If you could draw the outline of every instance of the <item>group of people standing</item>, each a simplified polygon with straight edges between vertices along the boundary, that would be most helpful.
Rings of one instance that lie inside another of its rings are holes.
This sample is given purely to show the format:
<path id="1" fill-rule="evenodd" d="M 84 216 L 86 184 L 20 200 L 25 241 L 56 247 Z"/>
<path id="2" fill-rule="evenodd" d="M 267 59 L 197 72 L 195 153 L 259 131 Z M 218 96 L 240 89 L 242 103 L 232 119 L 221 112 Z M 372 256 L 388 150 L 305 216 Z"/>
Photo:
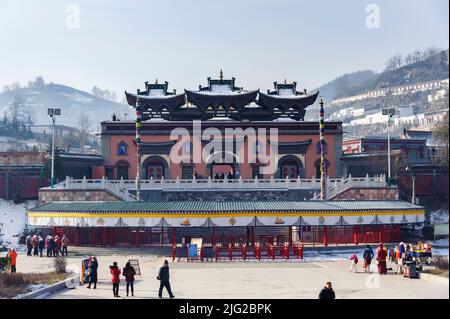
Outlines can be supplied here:
<path id="1" fill-rule="evenodd" d="M 25 242 L 27 249 L 27 256 L 38 256 L 43 257 L 44 248 L 46 251 L 47 258 L 48 257 L 68 256 L 68 247 L 70 243 L 69 239 L 66 235 L 62 235 L 62 238 L 57 235 L 53 236 L 48 234 L 45 239 L 41 236 L 36 234 L 32 236 L 30 235 L 26 236 Z"/>
<path id="2" fill-rule="evenodd" d="M 120 297 L 119 292 L 120 283 L 121 281 L 120 276 L 125 277 L 126 289 L 126 296 L 128 297 L 131 291 L 131 296 L 134 296 L 134 286 L 136 271 L 129 261 L 122 270 L 118 266 L 118 262 L 112 262 L 114 263 L 108 267 L 111 275 L 111 281 L 114 298 Z M 167 260 L 165 260 L 163 265 L 160 269 L 157 278 L 160 282 L 160 286 L 158 295 L 161 299 L 163 290 L 165 287 L 171 299 L 175 297 L 171 289 L 170 283 L 169 264 Z M 89 290 L 93 284 L 93 289 L 96 289 L 98 276 L 98 269 L 99 265 L 96 257 L 92 256 L 89 261 L 87 274 L 84 281 L 89 283 L 87 287 Z"/>

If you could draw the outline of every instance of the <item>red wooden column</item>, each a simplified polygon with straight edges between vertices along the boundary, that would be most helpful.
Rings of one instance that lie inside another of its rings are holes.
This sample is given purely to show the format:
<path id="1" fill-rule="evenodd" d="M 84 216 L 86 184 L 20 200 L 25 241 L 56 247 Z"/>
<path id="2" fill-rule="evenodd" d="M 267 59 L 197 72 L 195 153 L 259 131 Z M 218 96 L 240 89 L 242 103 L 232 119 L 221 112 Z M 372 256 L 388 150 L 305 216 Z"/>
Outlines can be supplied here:
<path id="1" fill-rule="evenodd" d="M 149 238 L 150 236 L 149 241 L 149 247 L 153 246 L 152 245 L 152 236 L 153 238 L 152 233 L 152 227 L 149 227 L 148 232 L 149 230 Z"/>
<path id="2" fill-rule="evenodd" d="M 90 237 L 91 245 L 96 245 L 95 234 L 95 229 L 93 226 L 90 230 Z"/>
<path id="3" fill-rule="evenodd" d="M 251 233 L 252 246 L 255 247 L 255 227 L 257 226 L 254 226 L 250 229 L 252 230 Z"/>
<path id="4" fill-rule="evenodd" d="M 327 226 L 323 226 L 324 236 L 324 246 L 328 246 L 328 230 Z"/>
<path id="5" fill-rule="evenodd" d="M 293 247 L 292 246 L 292 234 L 293 236 L 292 231 L 292 226 L 289 226 L 289 242 L 288 240 L 289 244 L 289 248 Z"/>
<path id="6" fill-rule="evenodd" d="M 356 245 L 358 245 L 358 236 L 357 225 L 354 225 L 353 228 L 353 243 Z"/>
<path id="7" fill-rule="evenodd" d="M 172 227 L 172 244 L 175 245 L 176 245 L 176 227 Z"/>
<path id="8" fill-rule="evenodd" d="M 214 248 L 215 245 L 215 228 L 216 227 L 212 226 L 212 234 L 211 243 Z"/>
<path id="9" fill-rule="evenodd" d="M 136 229 L 136 237 L 135 239 L 136 243 L 135 244 L 138 249 L 140 246 L 140 229 L 139 225 Z"/>
<path id="10" fill-rule="evenodd" d="M 81 237 L 80 235 L 81 229 L 80 227 L 76 227 L 76 229 L 75 242 L 76 246 L 80 246 L 80 237 Z"/>
<path id="11" fill-rule="evenodd" d="M 56 226 L 52 226 L 52 236 L 54 237 L 56 234 Z"/>
<path id="12" fill-rule="evenodd" d="M 106 228 L 102 228 L 102 238 L 103 246 L 106 247 L 107 243 L 107 230 Z"/>
<path id="13" fill-rule="evenodd" d="M 384 230 L 382 225 L 378 225 L 379 238 L 379 242 L 382 243 L 383 241 L 383 232 Z"/>

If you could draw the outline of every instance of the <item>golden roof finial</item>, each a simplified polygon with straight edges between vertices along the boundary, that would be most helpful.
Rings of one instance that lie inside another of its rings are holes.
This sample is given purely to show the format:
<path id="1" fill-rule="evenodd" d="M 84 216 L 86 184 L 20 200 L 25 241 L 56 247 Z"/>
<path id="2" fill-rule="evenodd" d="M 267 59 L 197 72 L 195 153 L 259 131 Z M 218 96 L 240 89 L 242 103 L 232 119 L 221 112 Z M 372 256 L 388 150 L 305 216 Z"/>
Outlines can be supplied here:
<path id="1" fill-rule="evenodd" d="M 219 76 L 220 80 L 223 80 L 223 72 L 221 68 Z"/>
<path id="2" fill-rule="evenodd" d="M 156 77 L 155 82 L 155 84 L 158 84 L 158 79 Z"/>
<path id="3" fill-rule="evenodd" d="M 285 77 L 284 82 L 284 84 L 287 84 L 287 79 Z"/>

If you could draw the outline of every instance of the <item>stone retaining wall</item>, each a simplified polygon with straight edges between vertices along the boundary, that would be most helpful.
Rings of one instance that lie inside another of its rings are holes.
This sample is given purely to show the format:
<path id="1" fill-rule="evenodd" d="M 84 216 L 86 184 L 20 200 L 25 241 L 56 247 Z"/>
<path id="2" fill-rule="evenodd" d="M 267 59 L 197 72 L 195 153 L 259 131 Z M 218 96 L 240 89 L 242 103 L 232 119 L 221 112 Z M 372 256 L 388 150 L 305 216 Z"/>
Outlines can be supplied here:
<path id="1" fill-rule="evenodd" d="M 120 199 L 115 196 L 104 190 L 87 190 L 65 189 L 41 189 L 39 193 L 39 204 L 43 204 L 56 201 L 119 201 Z"/>
<path id="2" fill-rule="evenodd" d="M 374 188 L 367 187 L 369 188 L 349 188 L 336 195 L 331 197 L 330 200 L 395 200 L 399 199 L 399 195 L 398 188 L 394 187 Z"/>

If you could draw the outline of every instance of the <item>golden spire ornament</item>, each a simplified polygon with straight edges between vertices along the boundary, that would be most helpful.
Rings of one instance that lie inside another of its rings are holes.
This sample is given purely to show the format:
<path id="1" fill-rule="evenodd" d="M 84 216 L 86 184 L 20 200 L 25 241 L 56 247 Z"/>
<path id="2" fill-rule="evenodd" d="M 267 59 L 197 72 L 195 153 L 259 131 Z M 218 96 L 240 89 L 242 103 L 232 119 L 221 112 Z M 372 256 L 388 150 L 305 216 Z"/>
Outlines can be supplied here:
<path id="1" fill-rule="evenodd" d="M 223 72 L 221 68 L 219 76 L 220 80 L 223 80 Z"/>

